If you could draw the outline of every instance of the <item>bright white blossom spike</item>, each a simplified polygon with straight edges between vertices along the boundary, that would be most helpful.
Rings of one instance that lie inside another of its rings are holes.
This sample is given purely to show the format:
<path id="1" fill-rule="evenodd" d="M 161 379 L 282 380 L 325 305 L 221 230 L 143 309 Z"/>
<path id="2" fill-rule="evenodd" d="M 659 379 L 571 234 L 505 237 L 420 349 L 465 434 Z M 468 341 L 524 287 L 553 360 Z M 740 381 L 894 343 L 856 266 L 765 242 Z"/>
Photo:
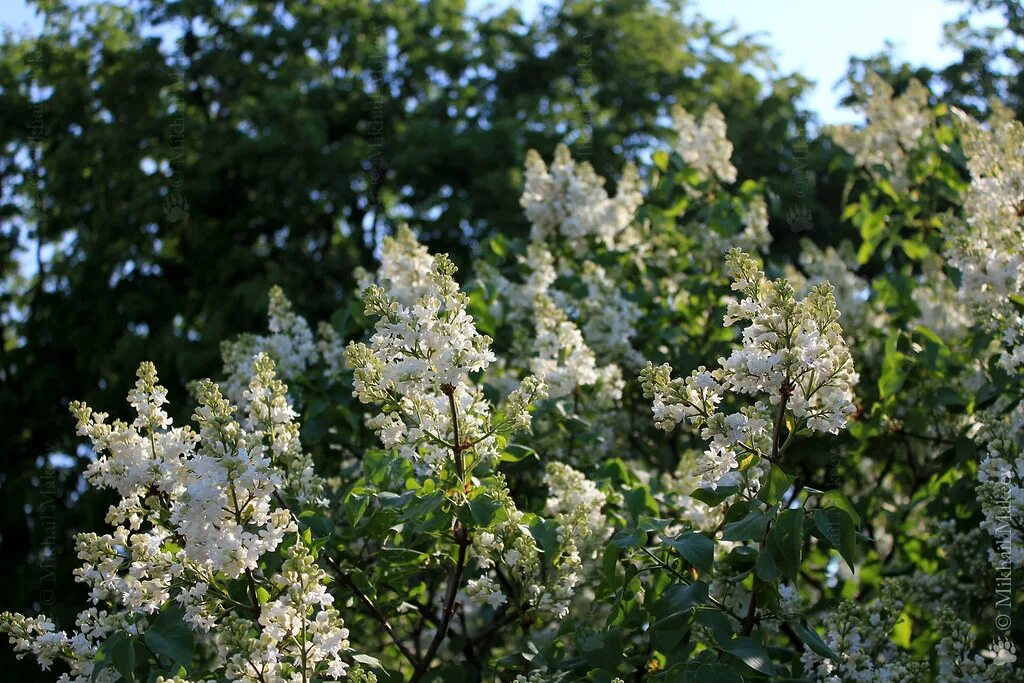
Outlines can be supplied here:
<path id="1" fill-rule="evenodd" d="M 991 561 L 1001 567 L 1005 561 L 1015 568 L 1024 567 L 1024 402 L 1004 416 L 996 412 L 981 415 L 982 428 L 975 439 L 984 450 L 978 469 L 978 481 L 977 492 L 984 516 L 981 526 L 998 544 L 998 550 L 991 550 Z"/>
<path id="2" fill-rule="evenodd" d="M 587 289 L 586 297 L 577 303 L 583 320 L 582 331 L 584 339 L 600 358 L 608 360 L 615 359 L 630 367 L 638 367 L 642 362 L 641 356 L 633 347 L 633 341 L 636 334 L 636 326 L 642 317 L 642 310 L 637 303 L 626 297 L 621 283 L 615 281 L 603 267 L 589 260 L 583 262 L 580 277 Z"/>
<path id="3" fill-rule="evenodd" d="M 323 481 L 315 474 L 312 457 L 302 449 L 299 436 L 300 428 L 296 421 L 297 415 L 288 399 L 287 387 L 276 375 L 274 362 L 267 354 L 259 354 L 253 361 L 249 385 L 243 395 L 246 402 L 248 415 L 245 428 L 260 440 L 269 453 L 272 464 L 284 475 L 279 487 L 283 496 L 303 509 L 322 506 Z"/>
<path id="4" fill-rule="evenodd" d="M 187 464 L 187 478 L 180 493 L 171 505 L 170 521 L 185 541 L 184 551 L 191 560 L 207 566 L 213 572 L 222 572 L 233 578 L 255 568 L 261 555 L 275 549 L 295 526 L 288 510 L 274 507 L 273 496 L 283 485 L 282 473 L 273 463 L 262 433 L 245 431 L 235 418 L 233 408 L 221 394 L 218 385 L 205 379 L 198 385 L 197 396 L 199 405 L 193 418 L 200 428 L 200 448 Z M 249 390 L 261 381 L 254 378 Z"/>
<path id="5" fill-rule="evenodd" d="M 730 161 L 734 147 L 727 137 L 727 126 L 721 110 L 715 105 L 711 105 L 705 112 L 699 124 L 695 118 L 681 106 L 676 105 L 672 110 L 673 128 L 677 135 L 674 148 L 689 168 L 695 169 L 702 180 L 716 179 L 725 183 L 734 183 L 737 177 L 737 170 Z"/>
<path id="6" fill-rule="evenodd" d="M 544 240 L 558 236 L 566 240 L 573 250 L 580 254 L 586 251 L 591 240 L 612 249 L 630 245 L 618 243 L 628 235 L 628 229 L 642 203 L 641 182 L 634 166 L 628 164 L 624 169 L 614 197 L 610 197 L 604 187 L 604 179 L 596 174 L 588 162 L 576 163 L 566 145 L 557 145 L 550 169 L 535 150 L 530 150 L 527 155 L 525 173 L 525 186 L 520 202 L 531 225 L 530 240 Z"/>
<path id="7" fill-rule="evenodd" d="M 335 382 L 339 381 L 344 373 L 349 369 L 347 363 L 344 340 L 332 324 L 322 320 L 318 325 L 316 346 L 318 354 L 324 365 L 324 376 L 330 381 Z"/>
<path id="8" fill-rule="evenodd" d="M 466 595 L 474 601 L 490 606 L 492 609 L 496 609 L 507 602 L 507 597 L 495 581 L 488 576 L 484 575 L 477 579 L 468 580 L 465 590 Z"/>
<path id="9" fill-rule="evenodd" d="M 797 301 L 791 285 L 785 280 L 769 281 L 751 257 L 734 248 L 726 257 L 734 288 L 743 298 L 729 303 L 725 323 L 749 322 L 742 334 L 742 346 L 726 358 L 719 358 L 719 368 L 713 371 L 701 366 L 685 380 L 672 378 L 669 365 L 655 367 L 649 363 L 639 376 L 646 397 L 653 400 L 655 426 L 670 431 L 683 420 L 701 429 L 701 437 L 710 442 L 704 458 L 698 463 L 702 485 L 715 486 L 726 483 L 739 483 L 734 472 L 748 456 L 763 458 L 770 455 L 775 408 L 786 394 L 786 412 L 800 425 L 815 431 L 837 433 L 855 409 L 852 389 L 858 378 L 838 320 L 839 316 L 830 284 L 816 285 L 803 300 Z M 727 415 L 716 410 L 726 391 L 763 398 L 737 413 Z"/>
<path id="10" fill-rule="evenodd" d="M 230 640 L 229 623 L 251 631 L 254 613 L 261 624 L 261 637 L 248 639 L 272 660 L 294 672 L 296 642 L 306 642 L 304 658 L 307 679 L 337 680 L 346 674 L 347 635 L 325 589 L 324 576 L 303 545 L 293 545 L 279 574 L 260 575 L 256 570 L 265 556 L 279 548 L 286 534 L 297 530 L 290 511 L 277 505 L 283 500 L 314 505 L 321 485 L 299 443 L 295 414 L 287 399 L 287 388 L 276 377 L 273 359 L 262 353 L 252 360 L 244 393 L 246 411 L 238 412 L 210 379 L 198 383 L 197 431 L 173 426 L 164 409 L 167 391 L 159 385 L 154 365 L 143 362 L 128 400 L 138 415 L 131 423 L 107 421 L 106 416 L 77 401 L 70 407 L 78 422 L 78 434 L 89 437 L 98 456 L 86 473 L 92 485 L 117 491 L 121 500 L 110 508 L 106 520 L 116 526 L 110 534 L 81 533 L 75 541 L 81 564 L 74 577 L 88 588 L 94 605 L 78 614 L 75 633 L 60 631 L 46 617 L 32 618 L 7 613 L 0 616 L 0 630 L 8 634 L 20 654 L 33 654 L 44 668 L 60 659 L 71 669 L 61 681 L 88 683 L 109 675 L 93 676 L 99 647 L 115 632 L 142 633 L 158 611 L 180 608 L 185 624 L 198 633 L 210 633 L 214 641 Z M 267 603 L 246 605 L 227 599 L 229 582 L 245 575 L 254 593 L 254 574 L 270 591 Z M 244 650 L 229 648 L 224 661 Z M 257 676 L 248 680 L 292 680 Z"/>
<path id="11" fill-rule="evenodd" d="M 326 574 L 317 565 L 310 551 L 299 542 L 289 548 L 280 572 L 273 577 L 274 597 L 262 605 L 258 619 L 258 630 L 250 621 L 237 617 L 228 621 L 217 641 L 221 656 L 228 662 L 227 675 L 229 679 L 249 683 L 261 683 L 265 681 L 344 680 L 348 668 L 349 634 L 338 612 L 333 606 L 334 598 L 326 589 Z"/>
<path id="12" fill-rule="evenodd" d="M 904 605 L 900 595 L 901 588 L 898 583 L 883 583 L 881 596 L 864 606 L 844 601 L 824 616 L 824 643 L 840 657 L 838 662 L 818 654 L 806 646 L 802 659 L 804 667 L 812 681 L 827 683 L 845 682 L 870 683 L 881 681 L 903 681 L 928 680 L 929 666 L 928 662 L 914 662 L 910 652 L 897 646 L 891 636 L 892 630 L 901 619 Z"/>
<path id="13" fill-rule="evenodd" d="M 1024 310 L 1010 298 L 1024 294 L 1024 163 L 1021 152 L 1024 147 L 1024 125 L 1015 120 L 996 122 L 990 130 L 967 118 L 960 126 L 971 179 L 964 205 L 966 220 L 955 219 L 947 222 L 949 236 L 945 252 L 950 264 L 960 272 L 962 279 L 959 291 L 962 300 L 968 304 L 978 322 L 1001 335 L 1001 365 L 1012 372 L 1024 367 Z"/>
<path id="14" fill-rule="evenodd" d="M 791 285 L 783 279 L 768 282 L 751 257 L 736 249 L 729 251 L 727 262 L 734 288 L 744 296 L 741 300 L 730 302 L 725 320 L 726 325 L 739 321 L 749 321 L 742 334 L 743 346 L 725 359 L 719 359 L 721 368 L 714 373 L 723 386 L 735 392 L 749 394 L 767 394 L 773 405 L 778 402 L 780 389 L 785 386 L 792 391 L 786 407 L 793 416 L 814 431 L 837 433 L 855 410 L 853 388 L 858 380 L 849 350 L 843 336 L 832 287 L 826 282 L 814 287 L 803 300 L 797 301 Z"/>
<path id="15" fill-rule="evenodd" d="M 607 533 L 607 519 L 602 510 L 608 497 L 582 473 L 565 464 L 554 462 L 547 464 L 543 482 L 550 492 L 545 504 L 545 514 L 553 516 L 562 529 L 561 533 L 581 542 L 595 536 L 598 545 L 604 540 L 603 535 Z"/>
<path id="16" fill-rule="evenodd" d="M 935 630 L 941 637 L 935 648 L 935 657 L 938 663 L 937 683 L 1000 683 L 1018 680 L 1019 671 L 1010 665 L 1016 661 L 1015 648 L 1010 640 L 997 638 L 987 653 L 976 645 L 974 628 L 966 621 L 958 617 L 954 611 L 945 606 L 939 608 L 935 623 Z"/>
<path id="17" fill-rule="evenodd" d="M 243 334 L 234 340 L 222 342 L 221 353 L 226 377 L 223 383 L 224 391 L 232 402 L 243 404 L 242 395 L 249 377 L 253 358 L 260 353 L 266 353 L 275 361 L 278 374 L 286 380 L 290 380 L 301 375 L 318 360 L 317 347 L 312 330 L 306 320 L 294 312 L 292 305 L 280 287 L 275 286 L 270 289 L 268 311 L 269 335 Z"/>
<path id="18" fill-rule="evenodd" d="M 868 123 L 862 128 L 843 126 L 832 128 L 830 132 L 836 142 L 854 156 L 854 162 L 861 167 L 881 166 L 888 171 L 888 178 L 896 189 L 902 191 L 909 187 L 910 180 L 907 176 L 909 157 L 920 145 L 921 139 L 934 122 L 934 116 L 929 106 L 927 89 L 918 80 L 911 80 L 905 92 L 893 98 L 893 88 L 880 76 L 873 72 L 867 74 L 866 82 L 856 87 L 857 93 L 864 102 L 861 107 Z"/>
<path id="19" fill-rule="evenodd" d="M 535 403 L 548 397 L 547 385 L 540 379 L 532 375 L 523 379 L 519 387 L 511 392 L 506 400 L 505 407 L 505 418 L 511 428 L 517 431 L 529 431 L 533 420 L 528 409 Z"/>
<path id="20" fill-rule="evenodd" d="M 587 346 L 579 329 L 557 305 L 547 295 L 539 295 L 534 302 L 534 311 L 537 334 L 535 341 L 536 356 L 530 363 L 532 372 L 547 382 L 551 398 L 558 398 L 570 395 L 577 387 L 595 384 L 598 379 L 596 359 L 592 350 Z"/>
<path id="21" fill-rule="evenodd" d="M 534 320 L 536 331 L 534 345 L 536 354 L 530 361 L 530 370 L 547 384 L 550 397 L 559 398 L 571 395 L 580 388 L 597 385 L 596 399 L 606 404 L 619 400 L 624 385 L 619 367 L 613 364 L 598 366 L 594 352 L 587 344 L 579 328 L 569 317 L 549 296 L 543 294 L 536 297 L 534 304 Z"/>
<path id="22" fill-rule="evenodd" d="M 520 392 L 510 396 L 510 422 L 494 424 L 490 403 L 468 375 L 485 369 L 496 358 L 490 349 L 490 338 L 479 333 L 466 309 L 468 299 L 454 279 L 455 266 L 445 254 L 433 256 L 427 278 L 410 283 L 397 277 L 403 269 L 391 261 L 419 260 L 423 253 L 409 232 L 404 232 L 384 252 L 383 270 L 393 275 L 380 279 L 384 286 L 371 284 L 363 294 L 367 314 L 378 318 L 369 344 L 352 342 L 347 349 L 347 361 L 354 370 L 354 394 L 362 403 L 381 404 L 384 410 L 367 421 L 386 447 L 395 448 L 424 474 L 437 473 L 450 458 L 455 435 L 450 403 L 454 400 L 459 417 L 459 440 L 468 447 L 474 464 L 494 462 L 498 456 L 496 435 L 499 429 L 526 429 L 529 425 L 528 403 L 544 397 L 543 383 L 532 379 L 525 380 Z M 414 290 L 420 296 L 409 304 L 391 296 L 391 285 L 405 298 Z M 409 270 L 423 265 L 409 264 Z"/>
<path id="23" fill-rule="evenodd" d="M 389 296 L 399 302 L 402 306 L 411 307 L 422 297 L 432 292 L 434 286 L 432 276 L 435 260 L 426 247 L 419 243 L 411 229 L 404 223 L 397 228 L 394 235 L 385 237 L 381 245 L 381 261 L 375 276 L 363 275 L 358 282 L 363 290 L 375 283 L 388 292 Z"/>

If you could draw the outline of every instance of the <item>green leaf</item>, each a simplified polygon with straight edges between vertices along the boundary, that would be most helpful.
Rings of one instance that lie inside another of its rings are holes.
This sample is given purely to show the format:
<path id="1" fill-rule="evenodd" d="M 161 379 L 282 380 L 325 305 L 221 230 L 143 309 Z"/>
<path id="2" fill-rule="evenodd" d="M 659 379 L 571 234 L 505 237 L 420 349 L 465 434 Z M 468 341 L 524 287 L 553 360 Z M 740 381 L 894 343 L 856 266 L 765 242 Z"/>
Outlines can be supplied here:
<path id="1" fill-rule="evenodd" d="M 742 675 L 724 664 L 703 664 L 697 668 L 694 683 L 742 683 L 743 679 Z"/>
<path id="2" fill-rule="evenodd" d="M 187 667 L 191 665 L 195 641 L 192 630 L 184 620 L 185 610 L 180 604 L 176 603 L 163 610 L 145 632 L 144 639 L 146 644 L 154 653 L 168 657 L 173 661 L 183 666 Z"/>
<path id="3" fill-rule="evenodd" d="M 681 555 L 695 568 L 702 574 L 709 573 L 713 565 L 714 553 L 714 542 L 706 536 L 697 532 L 690 532 L 671 539 L 667 539 L 662 542 L 675 550 Z"/>
<path id="4" fill-rule="evenodd" d="M 652 160 L 656 167 L 663 172 L 667 171 L 669 162 L 669 154 L 663 150 L 657 150 L 652 156 Z"/>
<path id="5" fill-rule="evenodd" d="M 837 549 L 852 571 L 854 564 L 856 545 L 854 524 L 848 513 L 840 508 L 835 507 L 816 510 L 813 515 L 815 524 L 822 535 L 833 547 Z"/>
<path id="6" fill-rule="evenodd" d="M 848 513 L 856 527 L 861 526 L 861 518 L 852 504 L 842 492 L 838 490 L 833 490 L 825 493 L 822 498 L 823 504 L 827 507 L 832 506 L 840 508 Z"/>
<path id="7" fill-rule="evenodd" d="M 776 563 L 773 557 L 766 549 L 762 549 L 757 555 L 755 566 L 757 576 L 762 580 L 769 583 L 777 581 L 782 577 L 782 573 Z"/>
<path id="8" fill-rule="evenodd" d="M 723 540 L 730 541 L 741 541 L 757 539 L 761 538 L 771 518 L 763 512 L 759 510 L 751 510 L 745 517 L 738 521 L 727 524 L 723 527 Z"/>
<path id="9" fill-rule="evenodd" d="M 795 581 L 797 577 L 801 558 L 802 544 L 803 511 L 798 508 L 782 511 L 768 536 L 765 551 L 770 553 L 772 560 L 782 574 Z"/>
<path id="10" fill-rule="evenodd" d="M 489 528 L 496 520 L 498 511 L 502 508 L 499 501 L 495 500 L 487 494 L 482 494 L 469 501 L 469 508 L 473 520 L 479 528 Z"/>
<path id="11" fill-rule="evenodd" d="M 741 637 L 722 645 L 723 650 L 742 661 L 749 667 L 755 671 L 771 676 L 776 675 L 776 668 L 761 643 L 750 637 Z"/>
<path id="12" fill-rule="evenodd" d="M 368 506 L 369 500 L 369 496 L 365 495 L 359 495 L 352 493 L 347 499 L 345 505 L 345 513 L 351 526 L 356 526 L 362 518 Z"/>
<path id="13" fill-rule="evenodd" d="M 624 652 L 621 639 L 613 629 L 612 631 L 583 633 L 577 634 L 576 643 L 582 657 L 590 666 L 610 671 L 614 671 L 622 660 Z"/>
<path id="14" fill-rule="evenodd" d="M 113 668 L 119 673 L 125 683 L 135 683 L 135 667 L 136 663 L 134 639 L 121 630 L 110 635 L 101 645 L 96 655 L 98 663 L 93 672 L 92 680 L 98 680 L 98 673 L 107 668 Z"/>
<path id="15" fill-rule="evenodd" d="M 708 488 L 699 488 L 691 493 L 691 497 L 713 507 L 718 505 L 723 502 L 726 498 L 736 494 L 739 490 L 739 486 L 720 486 L 716 489 Z"/>
<path id="16" fill-rule="evenodd" d="M 534 449 L 524 445 L 512 443 L 507 446 L 501 454 L 500 458 L 500 462 L 517 463 L 529 457 L 537 454 Z"/>
<path id="17" fill-rule="evenodd" d="M 624 495 L 626 507 L 633 519 L 637 519 L 642 515 L 657 516 L 659 510 L 656 502 L 651 495 L 648 486 L 636 486 Z"/>
<path id="18" fill-rule="evenodd" d="M 617 547 L 623 549 L 629 549 L 639 547 L 645 544 L 647 540 L 647 532 L 639 528 L 630 530 L 621 530 L 612 536 L 611 543 Z"/>
<path id="19" fill-rule="evenodd" d="M 696 581 L 691 584 L 677 584 L 667 588 L 650 612 L 658 619 L 652 626 L 652 630 L 665 630 L 683 628 L 688 624 L 696 607 L 707 603 L 709 595 L 708 584 L 702 581 Z"/>
<path id="20" fill-rule="evenodd" d="M 353 654 L 352 657 L 354 661 L 369 667 L 376 669 L 382 669 L 382 666 L 379 660 L 371 656 L 363 654 Z"/>
<path id="21" fill-rule="evenodd" d="M 785 493 L 792 485 L 796 477 L 787 474 L 779 466 L 772 464 L 766 481 L 756 496 L 769 505 L 774 505 L 781 500 Z"/>
<path id="22" fill-rule="evenodd" d="M 902 386 L 906 378 L 906 371 L 904 367 L 905 355 L 898 351 L 897 347 L 900 337 L 899 331 L 894 331 L 887 339 L 883 358 L 882 369 L 878 382 L 880 397 L 884 399 L 894 395 Z"/>
<path id="23" fill-rule="evenodd" d="M 830 659 L 836 662 L 840 661 L 838 655 L 832 650 L 828 646 L 825 642 L 815 630 L 804 622 L 800 624 L 793 623 L 791 624 L 797 634 L 806 646 L 819 656 Z"/>
<path id="24" fill-rule="evenodd" d="M 549 557 L 554 557 L 557 553 L 559 549 L 558 532 L 558 526 L 555 522 L 538 517 L 531 523 L 529 527 L 531 534 L 538 544 L 543 552 Z"/>
<path id="25" fill-rule="evenodd" d="M 900 243 L 900 245 L 906 255 L 913 260 L 922 260 L 931 253 L 929 247 L 923 242 L 919 240 L 903 239 Z"/>
<path id="26" fill-rule="evenodd" d="M 299 528 L 304 532 L 308 530 L 312 539 L 321 539 L 330 536 L 334 530 L 334 525 L 332 521 L 324 516 L 312 510 L 306 510 L 298 515 Z"/>

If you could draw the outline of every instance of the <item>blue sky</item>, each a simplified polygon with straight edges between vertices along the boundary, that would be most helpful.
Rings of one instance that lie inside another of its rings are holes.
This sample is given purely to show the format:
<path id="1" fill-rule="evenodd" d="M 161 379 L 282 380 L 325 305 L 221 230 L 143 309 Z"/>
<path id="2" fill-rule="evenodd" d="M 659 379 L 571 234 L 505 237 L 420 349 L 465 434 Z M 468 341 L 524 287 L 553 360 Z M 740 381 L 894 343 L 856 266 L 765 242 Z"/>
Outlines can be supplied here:
<path id="1" fill-rule="evenodd" d="M 694 0 L 694 10 L 721 23 L 734 23 L 741 34 L 755 34 L 774 49 L 776 61 L 785 71 L 799 71 L 818 83 L 804 103 L 827 124 L 859 120 L 852 112 L 839 108 L 836 103 L 843 93 L 834 87 L 844 74 L 850 56 L 868 56 L 881 50 L 887 40 L 894 44 L 897 56 L 910 62 L 938 66 L 948 63 L 956 54 L 942 45 L 943 25 L 960 14 L 962 4 L 945 0 L 816 0 Z M 0 0 L 0 25 L 13 28 L 39 25 L 25 0 Z M 541 0 L 519 0 L 518 4 L 533 12 Z M 470 0 L 471 7 L 489 4 L 488 0 Z M 497 5 L 506 4 L 501 0 L 490 0 Z"/>

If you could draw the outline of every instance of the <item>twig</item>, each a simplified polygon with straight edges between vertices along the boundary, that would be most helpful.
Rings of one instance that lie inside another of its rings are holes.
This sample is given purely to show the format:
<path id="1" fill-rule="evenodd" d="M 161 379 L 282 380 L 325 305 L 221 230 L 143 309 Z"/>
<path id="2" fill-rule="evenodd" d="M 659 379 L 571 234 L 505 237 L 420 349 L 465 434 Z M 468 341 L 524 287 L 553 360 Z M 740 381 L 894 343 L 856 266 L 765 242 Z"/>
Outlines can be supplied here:
<path id="1" fill-rule="evenodd" d="M 456 563 L 450 576 L 440 623 L 434 636 L 425 654 L 418 664 L 411 680 L 412 683 L 419 681 L 428 670 L 437 652 L 445 638 L 456 609 L 456 599 L 462 580 L 467 560 L 468 550 L 471 540 L 469 531 L 457 518 L 453 528 L 453 536 L 458 549 Z M 455 399 L 455 386 L 449 384 L 442 387 L 442 391 L 447 395 L 451 415 L 454 443 L 452 447 L 457 476 L 462 483 L 464 492 L 468 492 L 469 484 L 466 476 L 463 454 L 465 446 L 460 439 L 459 419 L 457 405 Z"/>

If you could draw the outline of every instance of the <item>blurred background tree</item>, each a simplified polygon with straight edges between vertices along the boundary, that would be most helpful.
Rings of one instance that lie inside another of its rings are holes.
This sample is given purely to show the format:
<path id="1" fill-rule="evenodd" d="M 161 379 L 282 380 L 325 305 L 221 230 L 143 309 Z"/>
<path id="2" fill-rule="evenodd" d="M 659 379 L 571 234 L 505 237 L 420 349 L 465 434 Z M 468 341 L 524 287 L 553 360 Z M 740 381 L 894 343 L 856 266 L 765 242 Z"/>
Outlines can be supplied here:
<path id="1" fill-rule="evenodd" d="M 4 609 L 33 612 L 43 607 L 67 623 L 78 600 L 72 531 L 101 529 L 108 499 L 83 487 L 80 474 L 90 455 L 79 449 L 66 404 L 80 398 L 102 410 L 118 410 L 140 360 L 154 360 L 176 406 L 182 404 L 188 380 L 219 374 L 219 342 L 237 333 L 265 328 L 266 291 L 278 283 L 309 320 L 325 319 L 351 301 L 355 267 L 370 264 L 382 235 L 399 219 L 412 222 L 432 249 L 448 252 L 465 267 L 483 238 L 497 231 L 521 237 L 527 228 L 518 206 L 522 162 L 529 147 L 547 156 L 560 140 L 609 179 L 666 124 L 672 103 L 699 112 L 714 101 L 726 114 L 740 178 L 766 178 L 778 250 L 801 239 L 799 226 L 813 221 L 817 240 L 836 241 L 845 169 L 831 165 L 832 144 L 815 136 L 810 115 L 797 104 L 809 83 L 799 75 L 779 73 L 766 46 L 685 13 L 685 0 L 562 0 L 527 19 L 516 8 L 472 14 L 463 0 L 144 0 L 91 3 L 35 0 L 45 24 L 37 36 L 7 32 L 0 43 L 0 320 L 4 329 L 0 351 L 0 520 Z M 977 99 L 998 93 L 1020 106 L 1020 13 L 1015 1 L 974 0 L 971 7 L 1003 6 L 1011 38 L 995 43 L 965 22 L 954 29 L 965 59 L 940 74 L 917 72 Z M 0 663 L 11 680 L 44 680 L 3 648 Z M 793 199 L 793 175 L 807 174 L 809 195 Z M 886 75 L 906 81 L 905 67 L 892 67 Z M 793 218 L 794 200 L 811 213 Z M 1006 71 L 990 73 L 995 55 Z"/>

